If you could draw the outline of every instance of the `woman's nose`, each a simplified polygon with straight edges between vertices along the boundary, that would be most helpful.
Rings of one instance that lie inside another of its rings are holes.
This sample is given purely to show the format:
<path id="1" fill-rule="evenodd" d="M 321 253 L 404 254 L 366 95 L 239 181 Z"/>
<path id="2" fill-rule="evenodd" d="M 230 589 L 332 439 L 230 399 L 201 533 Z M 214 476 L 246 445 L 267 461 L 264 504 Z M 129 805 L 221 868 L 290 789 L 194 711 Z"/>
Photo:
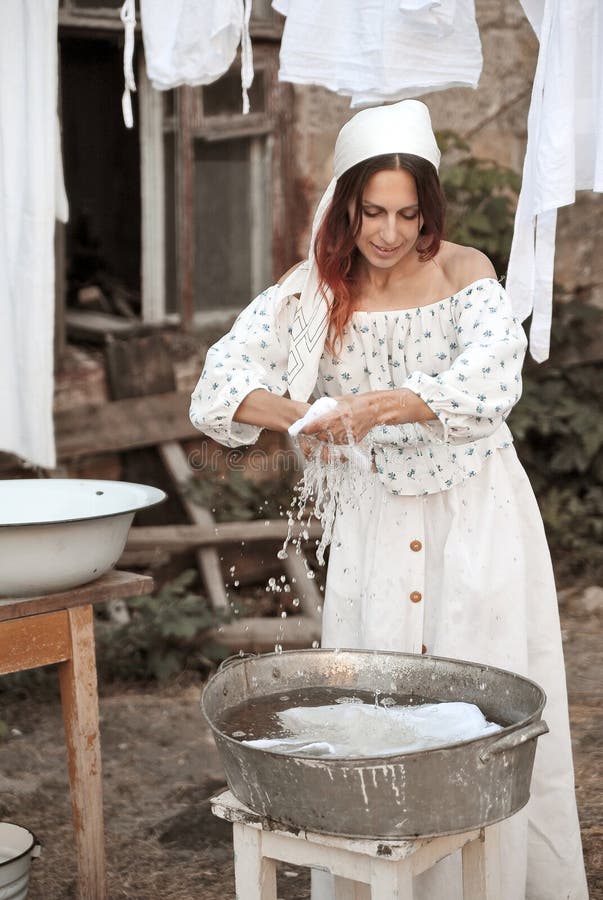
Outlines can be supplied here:
<path id="1" fill-rule="evenodd" d="M 395 215 L 394 217 L 387 217 L 383 223 L 382 230 L 382 239 L 389 244 L 395 244 L 397 237 L 397 223 Z"/>

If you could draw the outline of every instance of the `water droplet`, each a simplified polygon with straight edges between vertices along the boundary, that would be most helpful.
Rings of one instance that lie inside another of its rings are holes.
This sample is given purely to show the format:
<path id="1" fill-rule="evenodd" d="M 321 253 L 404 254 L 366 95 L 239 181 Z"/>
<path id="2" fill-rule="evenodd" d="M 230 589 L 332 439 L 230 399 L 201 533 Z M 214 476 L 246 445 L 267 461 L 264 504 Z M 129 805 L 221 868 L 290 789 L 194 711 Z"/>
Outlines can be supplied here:
<path id="1" fill-rule="evenodd" d="M 282 645 L 277 643 L 276 645 L 275 643 L 275 653 L 279 654 L 282 653 L 283 647 L 282 649 Z"/>
<path id="2" fill-rule="evenodd" d="M 300 602 L 299 598 L 293 598 L 292 603 L 293 606 L 295 607 L 299 607 L 300 603 Z"/>
<path id="3" fill-rule="evenodd" d="M 319 641 L 315 640 L 312 643 L 312 647 L 313 649 L 317 649 L 319 646 Z"/>
<path id="4" fill-rule="evenodd" d="M 285 549 L 280 549 L 277 553 L 277 558 L 281 560 L 287 559 L 288 555 Z"/>
<path id="5" fill-rule="evenodd" d="M 233 585 L 234 587 L 238 587 L 240 585 L 240 581 L 238 580 L 234 580 Z"/>
<path id="6" fill-rule="evenodd" d="M 281 617 L 282 619 L 286 619 L 287 617 L 287 613 L 286 611 L 282 611 L 281 613 Z"/>
<path id="7" fill-rule="evenodd" d="M 281 575 L 280 578 L 281 583 L 285 583 L 286 579 L 286 577 L 285 575 Z"/>

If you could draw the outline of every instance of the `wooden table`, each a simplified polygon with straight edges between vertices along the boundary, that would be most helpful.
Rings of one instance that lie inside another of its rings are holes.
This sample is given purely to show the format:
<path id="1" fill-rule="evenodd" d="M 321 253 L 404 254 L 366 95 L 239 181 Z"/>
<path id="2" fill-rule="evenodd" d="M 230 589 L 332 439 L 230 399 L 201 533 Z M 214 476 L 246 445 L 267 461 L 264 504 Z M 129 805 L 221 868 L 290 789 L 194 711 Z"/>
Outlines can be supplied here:
<path id="1" fill-rule="evenodd" d="M 211 798 L 212 813 L 233 823 L 236 895 L 237 900 L 277 900 L 276 861 L 326 870 L 333 874 L 335 900 L 413 900 L 413 879 L 456 850 L 462 851 L 463 900 L 501 900 L 500 885 L 499 835 L 497 825 L 464 833 L 416 840 L 357 839 L 316 833 L 288 827 L 263 818 L 239 802 L 229 790 Z"/>
<path id="2" fill-rule="evenodd" d="M 92 603 L 149 594 L 153 588 L 153 578 L 126 572 L 112 571 L 97 580 L 66 592 L 27 598 L 0 598 L 0 675 L 51 664 L 58 664 L 71 793 L 80 900 L 105 900 L 107 895 L 104 842 L 98 702 Z"/>

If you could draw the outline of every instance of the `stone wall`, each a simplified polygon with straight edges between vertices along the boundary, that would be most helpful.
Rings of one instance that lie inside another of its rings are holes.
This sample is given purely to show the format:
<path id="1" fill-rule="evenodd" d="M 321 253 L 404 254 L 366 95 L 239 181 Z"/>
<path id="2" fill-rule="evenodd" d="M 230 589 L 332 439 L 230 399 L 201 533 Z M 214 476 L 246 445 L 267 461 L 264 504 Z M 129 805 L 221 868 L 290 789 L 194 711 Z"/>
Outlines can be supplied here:
<path id="1" fill-rule="evenodd" d="M 484 60 L 482 75 L 477 90 L 458 88 L 426 95 L 422 98 L 430 108 L 434 129 L 453 129 L 468 141 L 476 157 L 492 159 L 519 172 L 522 170 L 527 136 L 527 118 L 538 49 L 538 42 L 518 0 L 475 0 Z M 339 127 L 352 116 L 348 98 L 338 96 L 322 88 L 296 85 L 294 89 L 296 133 L 294 142 L 297 161 L 297 195 L 300 199 L 296 230 L 298 257 L 305 257 L 312 213 L 331 176 L 333 146 Z M 583 293 L 603 307 L 603 253 L 595 254 L 595 247 L 603 247 L 603 196 L 582 192 L 574 206 L 562 209 L 559 213 L 555 279 L 570 291 Z"/>

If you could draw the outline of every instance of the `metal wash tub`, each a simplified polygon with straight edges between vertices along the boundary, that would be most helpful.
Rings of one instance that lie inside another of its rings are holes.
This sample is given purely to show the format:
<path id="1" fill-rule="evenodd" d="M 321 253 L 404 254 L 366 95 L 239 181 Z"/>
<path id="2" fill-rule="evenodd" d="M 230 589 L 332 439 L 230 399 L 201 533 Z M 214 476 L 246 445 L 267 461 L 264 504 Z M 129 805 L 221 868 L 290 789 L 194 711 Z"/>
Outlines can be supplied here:
<path id="1" fill-rule="evenodd" d="M 390 652 L 342 650 L 303 650 L 238 659 L 225 666 L 209 680 L 202 694 L 202 709 L 213 732 L 231 790 L 237 799 L 262 816 L 295 828 L 355 837 L 376 838 L 426 837 L 466 831 L 505 819 L 527 804 L 537 737 L 549 730 L 541 715 L 546 699 L 543 690 L 533 682 L 508 671 L 463 661 Z M 408 695 L 430 701 L 463 701 L 477 704 L 487 718 L 504 726 L 503 730 L 484 737 L 428 750 L 377 757 L 349 758 L 309 758 L 282 754 L 245 745 L 219 730 L 215 722 L 229 709 L 259 697 L 318 686 Z"/>

